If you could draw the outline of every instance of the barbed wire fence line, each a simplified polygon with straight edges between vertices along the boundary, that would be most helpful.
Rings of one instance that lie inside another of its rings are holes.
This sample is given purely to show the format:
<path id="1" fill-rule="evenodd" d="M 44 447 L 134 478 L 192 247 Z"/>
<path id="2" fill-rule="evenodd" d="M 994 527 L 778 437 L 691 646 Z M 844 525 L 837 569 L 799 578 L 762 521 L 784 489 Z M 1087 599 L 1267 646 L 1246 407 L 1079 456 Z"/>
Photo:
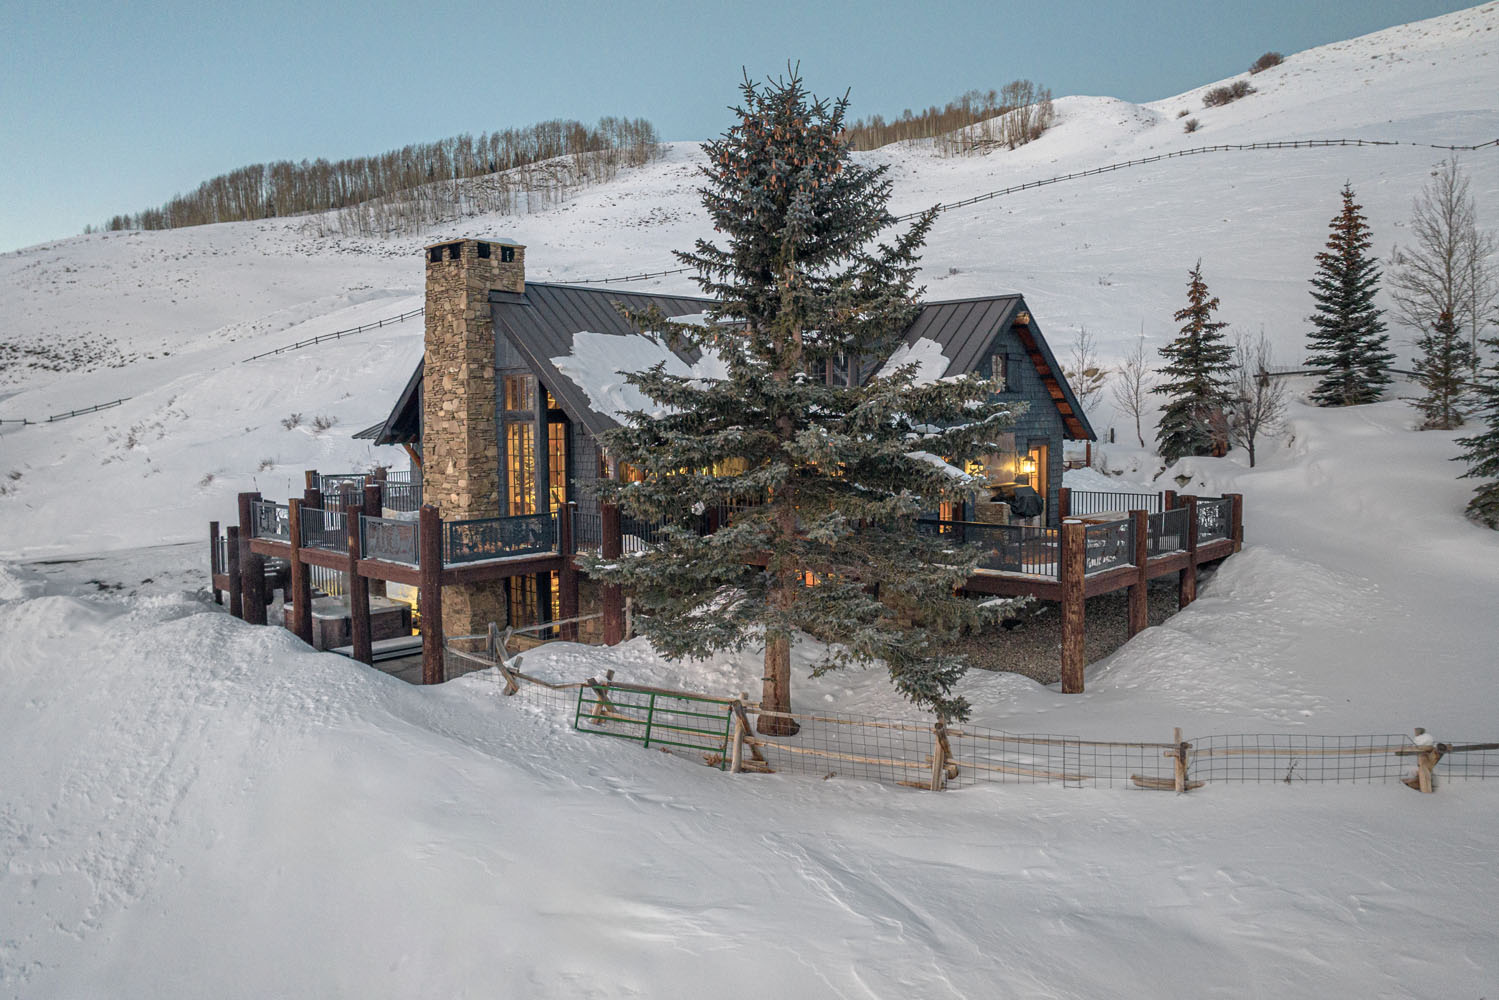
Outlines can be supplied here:
<path id="1" fill-rule="evenodd" d="M 1469 145 L 1428 143 L 1402 140 L 1350 139 L 1307 139 L 1202 146 L 1118 162 L 1005 187 L 963 199 L 934 205 L 938 215 L 1029 190 L 1153 163 L 1212 153 L 1343 147 L 1411 147 L 1457 152 L 1499 148 L 1499 139 Z M 424 313 L 424 307 L 401 314 L 301 341 L 245 358 L 246 362 L 302 349 L 401 322 Z M 685 266 L 651 271 L 606 276 L 569 279 L 563 283 L 581 285 L 606 285 L 638 282 L 693 272 L 696 268 Z M 122 402 L 101 404 L 50 417 L 45 421 L 17 418 L 0 418 L 0 425 L 15 424 L 25 427 L 84 414 Z M 893 221 L 897 224 L 911 221 L 924 215 L 927 209 L 896 216 Z"/>

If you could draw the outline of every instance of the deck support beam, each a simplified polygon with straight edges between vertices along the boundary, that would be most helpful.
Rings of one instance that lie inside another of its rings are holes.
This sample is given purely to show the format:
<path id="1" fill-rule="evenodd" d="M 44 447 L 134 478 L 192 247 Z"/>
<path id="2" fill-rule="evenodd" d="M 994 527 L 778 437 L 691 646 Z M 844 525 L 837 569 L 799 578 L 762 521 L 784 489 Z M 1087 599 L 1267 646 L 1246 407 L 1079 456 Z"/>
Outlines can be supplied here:
<path id="1" fill-rule="evenodd" d="M 1187 509 L 1187 561 L 1185 566 L 1179 573 L 1179 609 L 1184 609 L 1196 599 L 1197 583 L 1198 514 L 1197 509 L 1198 497 L 1190 495 L 1178 497 L 1179 503 Z"/>
<path id="2" fill-rule="evenodd" d="M 428 503 L 419 510 L 419 569 L 420 575 L 419 596 L 423 656 L 422 684 L 438 684 L 444 680 L 444 638 L 442 620 L 442 522 L 439 510 Z"/>
<path id="3" fill-rule="evenodd" d="M 289 503 L 289 543 L 291 547 L 290 564 L 289 600 L 292 606 L 291 630 L 304 642 L 311 646 L 313 642 L 311 598 L 311 576 L 306 565 L 300 557 L 301 523 L 302 510 L 306 505 L 304 499 L 290 498 Z"/>
<path id="4" fill-rule="evenodd" d="M 373 665 L 372 636 L 369 599 L 370 589 L 369 578 L 358 573 L 361 550 L 360 525 L 361 507 L 347 506 L 345 512 L 347 539 L 347 552 L 348 600 L 351 628 L 351 644 L 354 659 L 367 665 Z"/>
<path id="5" fill-rule="evenodd" d="M 1061 680 L 1063 693 L 1080 693 L 1084 691 L 1084 670 L 1086 663 L 1084 648 L 1085 626 L 1085 577 L 1086 525 L 1080 521 L 1068 520 L 1061 524 L 1060 580 L 1062 595 L 1062 659 Z"/>
<path id="6" fill-rule="evenodd" d="M 225 529 L 226 539 L 226 564 L 225 571 L 229 584 L 228 608 L 231 615 L 243 620 L 243 584 L 240 568 L 240 560 L 239 527 L 231 524 Z"/>
<path id="7" fill-rule="evenodd" d="M 265 558 L 250 550 L 250 541 L 253 536 L 254 504 L 262 499 L 259 492 L 245 492 L 238 495 L 240 525 L 239 530 L 242 618 L 250 624 L 263 625 L 267 623 L 266 606 Z"/>
<path id="8" fill-rule="evenodd" d="M 1148 627 L 1148 554 L 1149 550 L 1148 529 L 1148 513 L 1144 510 L 1133 510 L 1129 512 L 1133 528 L 1134 542 L 1133 562 L 1137 572 L 1137 579 L 1128 587 L 1128 636 L 1132 638 Z"/>
<path id="9" fill-rule="evenodd" d="M 624 606 L 621 588 L 616 584 L 606 584 L 601 585 L 601 594 L 604 641 L 605 645 L 617 645 L 624 640 Z M 622 556 L 622 539 L 619 507 L 615 504 L 600 504 L 601 535 L 601 558 L 608 560 L 619 560 Z"/>
<path id="10" fill-rule="evenodd" d="M 579 575 L 575 560 L 576 545 L 574 535 L 574 528 L 577 506 L 576 502 L 567 502 L 558 508 L 558 526 L 557 549 L 561 559 L 561 568 L 558 573 L 560 619 L 567 623 L 560 626 L 560 638 L 566 641 L 576 641 L 578 632 L 577 618 L 579 610 Z"/>

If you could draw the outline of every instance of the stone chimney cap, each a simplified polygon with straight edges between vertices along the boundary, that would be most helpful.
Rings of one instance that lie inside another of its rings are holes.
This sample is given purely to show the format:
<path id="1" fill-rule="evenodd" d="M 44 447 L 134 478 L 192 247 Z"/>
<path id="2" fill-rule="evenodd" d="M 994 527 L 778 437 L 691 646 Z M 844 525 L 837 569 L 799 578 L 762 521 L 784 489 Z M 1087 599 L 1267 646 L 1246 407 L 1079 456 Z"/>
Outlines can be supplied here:
<path id="1" fill-rule="evenodd" d="M 507 236 L 487 237 L 482 238 L 472 237 L 463 237 L 447 239 L 425 245 L 423 249 L 430 249 L 434 247 L 450 245 L 454 243 L 469 242 L 483 242 L 495 245 L 506 245 L 524 249 L 525 245 Z"/>

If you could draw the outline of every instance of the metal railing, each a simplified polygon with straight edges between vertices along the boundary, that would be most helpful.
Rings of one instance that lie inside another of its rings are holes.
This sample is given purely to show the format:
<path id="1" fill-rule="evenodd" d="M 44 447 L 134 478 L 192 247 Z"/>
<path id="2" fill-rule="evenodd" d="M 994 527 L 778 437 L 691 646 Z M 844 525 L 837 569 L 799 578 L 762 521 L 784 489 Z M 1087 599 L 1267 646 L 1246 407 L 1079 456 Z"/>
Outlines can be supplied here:
<path id="1" fill-rule="evenodd" d="M 917 530 L 922 533 L 949 536 L 959 543 L 981 545 L 985 550 L 976 567 L 982 570 L 1031 575 L 1057 579 L 1060 573 L 1059 530 L 1051 528 L 931 519 L 922 519 L 917 522 Z"/>
<path id="2" fill-rule="evenodd" d="M 1153 494 L 1073 490 L 1069 490 L 1068 517 L 1108 512 L 1124 512 L 1143 509 L 1153 514 L 1162 510 L 1162 497 L 1159 493 Z"/>
<path id="3" fill-rule="evenodd" d="M 416 511 L 422 506 L 423 488 L 421 483 L 399 482 L 386 481 L 381 484 L 381 505 L 383 509 L 405 512 Z"/>
<path id="4" fill-rule="evenodd" d="M 420 561 L 420 523 L 415 521 L 368 517 L 360 515 L 361 557 L 417 567 Z"/>
<path id="5" fill-rule="evenodd" d="M 1147 519 L 1147 557 L 1154 557 L 1179 551 L 1186 551 L 1188 543 L 1188 513 L 1186 508 L 1176 508 L 1149 515 Z"/>
<path id="6" fill-rule="evenodd" d="M 1085 574 L 1091 574 L 1134 564 L 1135 534 L 1133 520 L 1125 520 L 1086 525 L 1084 550 Z"/>
<path id="7" fill-rule="evenodd" d="M 1220 499 L 1200 499 L 1197 504 L 1198 536 L 1199 544 L 1228 538 L 1232 530 L 1232 500 L 1228 498 Z"/>
<path id="8" fill-rule="evenodd" d="M 251 538 L 268 538 L 289 542 L 291 538 L 290 533 L 289 506 L 267 501 L 254 501 L 251 505 L 251 523 L 250 528 Z"/>
<path id="9" fill-rule="evenodd" d="M 446 566 L 557 551 L 556 515 L 551 513 L 443 522 L 443 561 Z"/>
<path id="10" fill-rule="evenodd" d="M 575 510 L 573 522 L 573 538 L 575 550 L 595 553 L 601 550 L 602 540 L 602 521 L 600 513 Z"/>
<path id="11" fill-rule="evenodd" d="M 669 522 L 667 518 L 637 518 L 621 513 L 620 519 L 622 543 L 622 551 L 627 554 L 641 552 L 658 547 L 661 541 L 661 533 Z"/>
<path id="12" fill-rule="evenodd" d="M 300 545 L 329 551 L 346 552 L 348 546 L 346 520 L 343 512 L 308 508 L 303 508 L 300 515 Z"/>

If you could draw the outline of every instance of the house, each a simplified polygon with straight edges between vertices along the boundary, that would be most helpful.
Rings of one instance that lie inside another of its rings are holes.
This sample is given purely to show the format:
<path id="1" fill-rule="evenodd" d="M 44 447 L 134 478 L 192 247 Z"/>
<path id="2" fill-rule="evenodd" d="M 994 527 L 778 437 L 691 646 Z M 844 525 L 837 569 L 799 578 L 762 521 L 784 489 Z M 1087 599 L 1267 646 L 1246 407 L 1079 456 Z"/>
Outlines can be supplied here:
<path id="1" fill-rule="evenodd" d="M 666 316 L 693 321 L 713 303 L 698 297 L 525 281 L 525 247 L 510 241 L 464 240 L 427 247 L 426 353 L 385 421 L 360 433 L 382 444 L 404 445 L 423 472 L 427 500 L 441 506 L 446 516 L 505 516 L 543 512 L 571 499 L 587 511 L 594 505 L 589 484 L 600 476 L 629 474 L 612 466 L 597 442 L 626 409 L 650 409 L 650 403 L 615 373 L 645 369 L 661 360 L 685 374 L 701 361 L 695 350 L 676 350 L 633 330 L 616 305 L 638 311 L 654 306 Z M 1031 522 L 1056 526 L 1064 441 L 1096 438 L 1023 296 L 1011 294 L 924 303 L 892 360 L 916 362 L 924 379 L 977 371 L 1002 382 L 1004 397 L 1029 404 L 997 452 L 983 462 L 992 482 L 1028 484 L 1043 498 L 1043 512 Z M 1011 506 L 986 494 L 945 513 L 951 520 L 1010 521 Z M 830 365 L 822 378 L 867 380 L 888 359 L 857 365 Z M 425 373 L 441 373 L 433 386 Z"/>

